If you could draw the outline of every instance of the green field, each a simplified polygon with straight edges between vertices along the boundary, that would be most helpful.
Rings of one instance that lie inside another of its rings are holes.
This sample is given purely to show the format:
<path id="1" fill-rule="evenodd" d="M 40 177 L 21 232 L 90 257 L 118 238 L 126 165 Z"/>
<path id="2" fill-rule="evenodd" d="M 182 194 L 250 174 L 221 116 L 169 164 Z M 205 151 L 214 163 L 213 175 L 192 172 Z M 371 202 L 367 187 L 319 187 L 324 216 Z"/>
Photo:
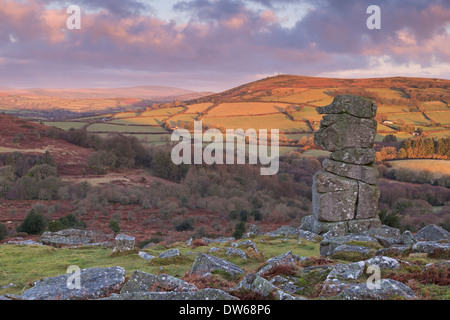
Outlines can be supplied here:
<path id="1" fill-rule="evenodd" d="M 168 116 L 176 114 L 184 110 L 186 108 L 180 107 L 173 107 L 171 108 L 156 109 L 154 110 L 146 111 L 141 114 L 141 116 L 145 117 L 164 116 Z"/>
<path id="2" fill-rule="evenodd" d="M 114 113 L 113 118 L 128 118 L 135 117 L 139 114 L 135 112 L 122 112 L 120 113 L 115 114 Z"/>
<path id="3" fill-rule="evenodd" d="M 323 115 L 317 113 L 317 112 L 316 108 L 308 106 L 304 106 L 301 111 L 297 111 L 292 113 L 292 115 L 295 121 L 303 120 L 303 121 L 307 120 L 316 121 L 321 121 L 323 117 Z"/>
<path id="4" fill-rule="evenodd" d="M 381 96 L 388 99 L 395 99 L 404 98 L 404 94 L 401 91 L 393 89 L 387 88 L 367 88 L 366 91 L 376 93 Z"/>
<path id="5" fill-rule="evenodd" d="M 83 127 L 88 124 L 85 122 L 43 122 L 44 125 L 51 127 L 55 127 L 66 131 L 72 128 L 77 129 L 79 129 Z"/>
<path id="6" fill-rule="evenodd" d="M 238 103 L 224 103 L 217 106 L 212 109 L 208 112 L 208 116 L 231 116 L 242 115 L 244 116 L 249 115 L 253 115 L 273 113 L 279 113 L 285 110 L 291 104 L 280 103 L 276 103 L 250 102 L 242 102 Z"/>
<path id="7" fill-rule="evenodd" d="M 273 114 L 275 115 L 259 116 L 228 117 L 218 117 L 208 118 L 208 115 L 201 120 L 205 123 L 220 127 L 224 127 L 228 129 L 241 129 L 246 130 L 251 128 L 256 130 L 265 129 L 278 129 L 282 132 L 308 132 L 311 130 L 307 124 L 303 122 L 293 122 L 285 114 Z"/>
<path id="8" fill-rule="evenodd" d="M 425 118 L 421 112 L 408 112 L 410 113 L 394 114 L 390 114 L 388 115 L 388 119 L 397 123 L 402 121 L 406 124 L 412 125 L 415 126 L 420 125 L 418 126 L 430 124 L 430 121 L 429 121 Z"/>
<path id="9" fill-rule="evenodd" d="M 164 128 L 160 127 L 141 126 L 123 125 L 118 125 L 101 123 L 98 123 L 88 126 L 87 130 L 90 132 L 120 132 L 124 133 L 135 132 L 149 133 L 162 132 L 167 132 Z"/>
<path id="10" fill-rule="evenodd" d="M 176 123 L 179 121 L 184 121 L 191 122 L 196 120 L 197 114 L 190 114 L 180 113 L 182 114 L 178 114 L 172 117 L 171 117 L 169 121 Z"/>
<path id="11" fill-rule="evenodd" d="M 379 105 L 377 105 L 377 112 L 378 114 L 389 113 L 408 112 L 409 112 L 407 108 L 405 107 L 389 105 L 385 105 L 381 104 Z"/>
<path id="12" fill-rule="evenodd" d="M 450 175 L 450 160 L 444 160 L 422 159 L 414 159 L 412 160 L 402 160 L 390 161 L 394 168 L 398 169 L 401 168 L 410 170 L 421 171 L 430 171 L 437 179 L 443 175 Z"/>
<path id="13" fill-rule="evenodd" d="M 426 112 L 426 115 L 431 119 L 437 123 L 440 123 L 446 125 L 450 125 L 450 111 L 445 111 L 443 112 Z"/>
<path id="14" fill-rule="evenodd" d="M 210 103 L 198 103 L 200 104 L 196 104 L 188 105 L 186 106 L 188 110 L 186 111 L 189 113 L 199 113 L 203 112 L 214 104 Z"/>
<path id="15" fill-rule="evenodd" d="M 127 119 L 121 119 L 109 121 L 108 124 L 114 124 L 133 125 L 146 125 L 153 126 L 157 125 L 160 126 L 162 125 L 162 121 L 168 118 L 165 116 L 157 116 L 153 117 L 138 117 Z"/>
<path id="16" fill-rule="evenodd" d="M 420 105 L 428 111 L 449 111 L 449 108 L 446 103 L 445 103 L 441 101 L 431 101 L 427 102 L 424 102 Z"/>
<path id="17" fill-rule="evenodd" d="M 397 131 L 388 126 L 381 124 L 379 124 L 377 128 L 379 132 L 380 131 L 388 131 L 394 133 Z"/>
<path id="18" fill-rule="evenodd" d="M 113 116 L 114 115 L 110 113 L 108 114 L 103 114 L 94 116 L 79 118 L 78 118 L 72 120 L 81 121 L 98 120 L 102 119 L 103 118 L 109 118 Z"/>
<path id="19" fill-rule="evenodd" d="M 330 96 L 325 93 L 329 88 L 325 88 L 323 89 L 307 89 L 300 93 L 296 93 L 291 95 L 277 97 L 276 95 L 271 97 L 272 101 L 276 101 L 290 103 L 306 103 L 311 104 L 317 106 L 324 106 L 329 104 L 333 101 L 333 97 Z M 267 98 L 263 100 L 270 100 Z"/>

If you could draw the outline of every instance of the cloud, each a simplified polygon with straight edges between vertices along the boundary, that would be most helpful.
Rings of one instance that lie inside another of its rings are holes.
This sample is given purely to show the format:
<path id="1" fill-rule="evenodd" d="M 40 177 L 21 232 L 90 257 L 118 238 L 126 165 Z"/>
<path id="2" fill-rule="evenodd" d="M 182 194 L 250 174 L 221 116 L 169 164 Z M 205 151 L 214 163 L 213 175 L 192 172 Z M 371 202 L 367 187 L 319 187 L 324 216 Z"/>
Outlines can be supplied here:
<path id="1" fill-rule="evenodd" d="M 141 13 L 153 10 L 153 7 L 147 1 L 131 0 L 67 0 L 40 0 L 41 3 L 44 3 L 48 6 L 68 7 L 70 5 L 77 5 L 87 10 L 106 10 L 112 14 L 120 16 L 141 14 Z"/>
<path id="2" fill-rule="evenodd" d="M 129 81 L 131 86 L 158 79 L 173 82 L 172 77 L 189 85 L 198 84 L 217 88 L 222 78 L 223 90 L 263 74 L 286 73 L 308 75 L 380 75 L 391 70 L 406 74 L 428 75 L 436 71 L 443 77 L 449 78 L 450 49 L 449 45 L 450 2 L 445 0 L 396 2 L 384 0 L 377 1 L 382 11 L 382 30 L 370 30 L 366 28 L 367 8 L 373 2 L 366 0 L 333 1 L 329 0 L 205 0 L 177 1 L 173 7 L 174 12 L 184 16 L 181 20 L 166 19 L 156 15 L 158 2 L 131 0 L 80 0 L 76 2 L 82 9 L 82 30 L 70 31 L 65 26 L 67 17 L 66 6 L 73 1 L 31 0 L 17 1 L 3 0 L 0 9 L 0 72 L 3 76 L 0 80 L 0 85 L 8 85 L 12 82 L 32 85 L 46 83 L 50 86 L 61 83 L 62 79 L 72 84 L 79 80 L 83 86 L 105 82 L 120 82 Z M 287 13 L 291 22 L 288 28 L 282 19 Z"/>

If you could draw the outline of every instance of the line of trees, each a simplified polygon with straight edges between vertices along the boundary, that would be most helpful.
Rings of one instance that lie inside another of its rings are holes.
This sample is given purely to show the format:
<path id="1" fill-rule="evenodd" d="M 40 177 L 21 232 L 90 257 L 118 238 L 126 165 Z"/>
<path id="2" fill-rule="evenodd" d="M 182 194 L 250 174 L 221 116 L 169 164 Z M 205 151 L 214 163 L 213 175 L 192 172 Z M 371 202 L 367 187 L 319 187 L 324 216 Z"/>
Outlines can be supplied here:
<path id="1" fill-rule="evenodd" d="M 381 148 L 377 153 L 377 160 L 380 161 L 390 160 L 411 159 L 450 159 L 450 138 L 427 138 L 405 139 L 400 143 L 396 143 L 396 138 L 388 135 L 384 141 L 391 145 Z"/>

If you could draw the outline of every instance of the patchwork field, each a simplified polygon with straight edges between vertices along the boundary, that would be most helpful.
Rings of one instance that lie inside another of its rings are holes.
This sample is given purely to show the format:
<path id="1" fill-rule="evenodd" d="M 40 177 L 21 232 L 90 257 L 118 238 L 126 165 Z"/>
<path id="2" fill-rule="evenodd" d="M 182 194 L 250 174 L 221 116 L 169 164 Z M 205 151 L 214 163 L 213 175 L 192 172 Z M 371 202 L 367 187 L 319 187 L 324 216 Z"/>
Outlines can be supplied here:
<path id="1" fill-rule="evenodd" d="M 239 116 L 258 115 L 275 113 L 279 113 L 291 104 L 277 103 L 249 102 L 242 102 L 240 103 L 224 103 L 217 106 L 212 109 L 208 112 L 208 117 L 217 116 Z"/>
<path id="2" fill-rule="evenodd" d="M 213 103 L 201 103 L 197 104 L 187 105 L 187 113 L 199 113 L 203 112 L 209 108 L 213 106 Z"/>
<path id="3" fill-rule="evenodd" d="M 123 113 L 118 113 L 113 115 L 114 118 L 126 118 L 135 117 L 139 115 L 139 113 L 135 112 L 121 112 Z"/>
<path id="4" fill-rule="evenodd" d="M 167 116 L 156 116 L 152 117 L 148 116 L 144 117 L 145 116 L 141 116 L 139 117 L 124 119 L 113 120 L 108 122 L 109 124 L 130 125 L 137 125 L 156 126 L 161 126 L 163 120 L 167 119 Z"/>
<path id="5" fill-rule="evenodd" d="M 447 111 L 448 109 L 447 104 L 441 101 L 430 101 L 428 102 L 423 102 L 422 105 L 426 110 L 431 111 Z"/>
<path id="6" fill-rule="evenodd" d="M 253 116 L 231 117 L 209 117 L 207 116 L 202 119 L 205 124 L 232 129 L 242 129 L 246 130 L 251 128 L 256 130 L 265 129 L 279 129 L 280 133 L 285 132 L 311 132 L 311 130 L 305 122 L 294 122 L 285 115 L 280 113 L 281 114 L 277 114 L 262 116 Z"/>
<path id="7" fill-rule="evenodd" d="M 79 129 L 83 127 L 89 123 L 85 122 L 72 122 L 69 121 L 65 122 L 43 122 L 43 124 L 50 127 L 55 127 L 64 130 L 68 130 L 72 128 L 77 129 Z"/>
<path id="8" fill-rule="evenodd" d="M 427 171 L 431 172 L 434 176 L 436 178 L 442 177 L 444 175 L 450 175 L 450 160 L 428 160 L 418 159 L 416 160 L 404 160 L 392 161 L 390 162 L 395 169 L 400 169 L 400 168 L 417 171 Z"/>
<path id="9" fill-rule="evenodd" d="M 400 123 L 404 122 L 405 124 L 409 124 L 415 126 L 421 126 L 425 125 L 430 124 L 430 121 L 426 119 L 422 113 L 420 112 L 410 112 L 408 113 L 394 114 L 390 114 L 388 115 L 388 119 L 393 121 L 396 123 Z"/>
<path id="10" fill-rule="evenodd" d="M 174 115 L 184 110 L 184 108 L 180 107 L 171 108 L 173 107 L 170 108 L 158 109 L 142 112 L 141 116 L 146 117 L 163 116 L 167 116 Z"/>
<path id="11" fill-rule="evenodd" d="M 87 129 L 90 132 L 115 132 L 128 133 L 132 132 L 147 133 L 162 133 L 167 132 L 161 127 L 142 126 L 122 125 L 118 125 L 99 123 L 88 126 Z"/>
<path id="12" fill-rule="evenodd" d="M 290 103 L 301 103 L 310 104 L 316 106 L 323 106 L 329 104 L 333 101 L 333 98 L 324 93 L 332 88 L 322 88 L 320 89 L 311 89 L 305 90 L 301 92 L 286 96 L 281 96 L 273 98 L 273 101 L 276 101 Z M 263 100 L 269 100 L 267 97 Z"/>
<path id="13" fill-rule="evenodd" d="M 392 99 L 405 98 L 405 97 L 404 93 L 397 89 L 383 88 L 368 88 L 367 91 L 375 93 L 389 99 Z"/>
<path id="14" fill-rule="evenodd" d="M 398 113 L 405 113 L 409 112 L 407 107 L 397 106 L 388 105 L 380 104 L 381 105 L 377 105 L 377 113 L 379 114 Z"/>
<path id="15" fill-rule="evenodd" d="M 292 118 L 293 116 L 294 121 L 304 121 L 308 120 L 315 121 L 319 121 L 322 119 L 322 115 L 318 114 L 315 107 L 305 106 L 304 106 L 301 111 L 297 111 L 292 113 Z"/>
<path id="16" fill-rule="evenodd" d="M 427 117 L 436 122 L 444 125 L 450 125 L 450 111 L 442 111 L 437 112 L 428 112 L 426 113 Z"/>
<path id="17" fill-rule="evenodd" d="M 195 121 L 198 115 L 196 114 L 192 114 L 183 113 L 175 115 L 170 118 L 170 121 L 175 123 L 175 124 L 179 121 L 185 121 L 190 122 Z"/>
<path id="18" fill-rule="evenodd" d="M 171 131 L 177 127 L 192 128 L 192 122 L 197 120 L 209 127 L 232 129 L 279 129 L 284 145 L 302 146 L 320 126 L 322 115 L 317 114 L 316 107 L 330 104 L 337 94 L 353 94 L 367 97 L 376 101 L 378 108 L 378 133 L 376 141 L 380 143 L 387 134 L 394 134 L 399 141 L 414 137 L 412 133 L 399 131 L 401 124 L 412 126 L 414 130 L 421 129 L 426 137 L 450 137 L 450 95 L 447 82 L 442 80 L 438 82 L 432 79 L 406 78 L 358 79 L 334 79 L 281 75 L 246 84 L 221 93 L 183 102 L 159 104 L 116 113 L 108 113 L 64 121 L 44 123 L 66 130 L 72 128 L 81 128 L 86 125 L 88 132 L 133 134 L 145 143 L 161 144 L 161 133 L 169 136 Z M 31 111 L 25 108 L 23 117 L 28 117 L 32 115 Z M 117 105 L 126 100 L 112 99 Z M 105 103 L 92 98 L 91 103 Z M 383 120 L 391 120 L 392 124 L 383 124 Z M 77 101 L 82 109 L 85 101 Z"/>

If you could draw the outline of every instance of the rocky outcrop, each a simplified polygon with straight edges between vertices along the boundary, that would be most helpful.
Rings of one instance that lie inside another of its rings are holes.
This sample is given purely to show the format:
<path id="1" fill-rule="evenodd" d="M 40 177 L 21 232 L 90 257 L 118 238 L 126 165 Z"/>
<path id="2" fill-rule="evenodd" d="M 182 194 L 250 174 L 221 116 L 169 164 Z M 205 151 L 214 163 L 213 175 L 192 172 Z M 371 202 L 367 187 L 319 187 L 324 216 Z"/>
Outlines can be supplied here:
<path id="1" fill-rule="evenodd" d="M 401 234 L 399 229 L 383 225 L 384 226 L 382 226 L 378 228 L 373 228 L 369 230 L 362 232 L 361 235 L 364 235 L 372 237 L 376 239 L 379 243 L 381 245 L 386 248 L 394 245 L 398 245 L 402 244 Z"/>
<path id="2" fill-rule="evenodd" d="M 13 238 L 13 239 L 8 241 L 7 244 L 17 245 L 28 246 L 39 245 L 43 245 L 43 244 L 35 242 L 34 240 L 23 240 L 23 238 Z"/>
<path id="3" fill-rule="evenodd" d="M 243 290 L 252 291 L 257 293 L 265 297 L 272 295 L 278 288 L 269 281 L 255 274 L 248 274 L 242 279 L 236 287 L 235 290 Z"/>
<path id="4" fill-rule="evenodd" d="M 118 234 L 115 239 L 115 246 L 113 250 L 113 252 L 123 252 L 130 251 L 134 250 L 135 246 L 135 237 L 126 235 L 124 234 Z"/>
<path id="5" fill-rule="evenodd" d="M 115 246 L 112 241 L 112 236 L 98 233 L 93 231 L 88 230 L 72 229 L 66 229 L 61 231 L 53 232 L 47 231 L 42 234 L 40 239 L 40 243 L 45 245 L 49 245 L 57 247 L 68 246 L 98 245 L 109 247 Z"/>
<path id="6" fill-rule="evenodd" d="M 283 236 L 287 237 L 294 236 L 298 236 L 299 239 L 304 239 L 310 241 L 317 241 L 321 239 L 321 237 L 317 234 L 307 230 L 312 228 L 306 227 L 306 229 L 304 224 L 303 227 L 283 226 L 273 231 L 265 233 L 265 235 L 273 237 L 278 237 Z M 308 216 L 303 219 L 310 217 L 312 217 L 313 216 Z"/>
<path id="7" fill-rule="evenodd" d="M 415 236 L 415 240 L 416 239 L 420 241 L 435 241 L 446 240 L 450 240 L 450 232 L 449 232 L 441 227 L 431 224 L 430 224 L 419 230 Z"/>
<path id="8" fill-rule="evenodd" d="M 315 134 L 315 144 L 327 150 L 332 152 L 329 159 L 324 160 L 323 169 L 315 174 L 313 180 L 313 191 L 312 208 L 313 218 L 309 218 L 301 228 L 321 235 L 331 230 L 333 236 L 340 236 L 350 233 L 359 233 L 372 228 L 380 227 L 381 223 L 377 215 L 378 202 L 380 195 L 377 185 L 379 178 L 379 173 L 374 164 L 375 154 L 373 147 L 376 134 L 377 123 L 374 119 L 377 108 L 373 102 L 365 98 L 345 95 L 340 95 L 335 98 L 332 104 L 317 108 L 318 114 L 326 114 L 321 122 L 321 127 Z"/>
<path id="9" fill-rule="evenodd" d="M 159 259 L 163 259 L 172 258 L 180 255 L 179 249 L 172 249 L 167 251 L 163 253 L 161 253 L 158 257 Z"/>
<path id="10" fill-rule="evenodd" d="M 400 262 L 395 259 L 387 257 L 377 257 L 366 260 L 352 263 L 336 264 L 327 277 L 323 284 L 322 296 L 327 297 L 332 297 L 339 300 L 387 300 L 392 298 L 415 299 L 416 297 L 413 291 L 409 287 L 402 283 L 391 279 L 371 279 L 366 277 L 372 274 L 373 271 L 369 271 L 369 267 L 374 268 L 394 270 L 400 268 Z"/>
<path id="11" fill-rule="evenodd" d="M 204 238 L 201 239 L 207 244 L 216 243 L 223 243 L 236 241 L 234 237 L 223 237 L 212 239 L 204 237 Z"/>
<path id="12" fill-rule="evenodd" d="M 389 279 L 381 279 L 379 284 L 379 288 L 375 289 L 371 289 L 367 284 L 352 284 L 344 288 L 342 292 L 337 296 L 337 299 L 348 300 L 388 300 L 393 298 L 412 299 L 417 298 L 411 288 L 402 283 L 395 280 Z"/>
<path id="13" fill-rule="evenodd" d="M 291 226 L 281 226 L 281 227 L 273 231 L 272 231 L 265 233 L 265 235 L 273 237 L 284 236 L 289 236 L 298 234 L 298 228 Z"/>
<path id="14" fill-rule="evenodd" d="M 299 255 L 295 255 L 291 252 L 293 251 L 289 251 L 284 254 L 277 256 L 273 257 L 266 261 L 266 265 L 260 269 L 257 273 L 257 275 L 259 275 L 264 276 L 264 275 L 269 273 L 276 268 L 280 266 L 295 266 L 295 265 L 300 259 Z"/>
<path id="15" fill-rule="evenodd" d="M 222 288 L 215 281 L 204 281 L 195 277 L 189 278 L 199 284 L 211 283 L 211 288 L 199 289 L 195 284 L 167 274 L 153 274 L 141 271 L 134 271 L 129 280 L 125 282 L 125 272 L 121 267 L 84 269 L 80 273 L 80 289 L 68 288 L 72 274 L 62 275 L 37 281 L 31 289 L 27 290 L 20 296 L 10 294 L 0 295 L 0 300 L 44 300 L 73 299 L 128 300 L 233 300 L 259 297 L 274 300 L 305 300 L 304 296 L 311 298 L 338 300 L 366 300 L 417 299 L 407 280 L 400 282 L 385 277 L 390 274 L 401 274 L 413 266 L 414 272 L 431 268 L 445 269 L 449 266 L 448 256 L 450 244 L 447 240 L 431 241 L 416 241 L 413 234 L 401 234 L 399 229 L 383 226 L 361 232 L 361 234 L 349 234 L 337 237 L 328 236 L 323 239 L 320 247 L 321 255 L 327 259 L 308 258 L 295 255 L 292 251 L 270 258 L 256 272 L 250 269 L 243 270 L 226 260 L 202 253 L 198 254 L 191 268 L 191 274 L 202 277 L 210 275 L 216 271 L 229 274 L 232 282 L 236 281 L 234 286 Z M 426 253 L 434 258 L 430 264 L 419 266 L 410 260 L 404 261 L 399 257 L 389 257 L 384 254 L 392 253 L 394 249 L 401 251 L 401 255 L 407 256 L 411 253 Z M 227 250 L 241 247 L 256 252 L 256 243 L 246 240 L 221 246 L 220 253 L 225 255 Z M 407 236 L 406 242 L 415 244 L 403 244 L 382 248 L 382 243 L 403 243 L 403 236 Z M 170 254 L 177 253 L 176 248 L 165 252 Z M 247 259 L 255 259 L 248 255 Z M 9 285 L 2 288 L 13 287 Z"/>
<path id="16" fill-rule="evenodd" d="M 138 255 L 145 260 L 149 261 L 153 259 L 154 258 L 156 257 L 154 256 L 142 251 L 140 251 L 139 250 Z"/>
<path id="17" fill-rule="evenodd" d="M 387 269 L 395 270 L 399 268 L 400 268 L 401 265 L 399 261 L 395 259 L 389 257 L 383 256 L 377 256 L 372 258 L 365 261 L 366 266 L 376 266 L 380 268 Z"/>
<path id="18" fill-rule="evenodd" d="M 320 252 L 321 256 L 325 257 L 332 256 L 340 252 L 357 252 L 366 255 L 370 254 L 370 249 L 380 248 L 380 246 L 376 239 L 368 236 L 356 235 L 345 235 L 347 236 L 325 238 L 320 244 Z"/>
<path id="19" fill-rule="evenodd" d="M 223 259 L 206 254 L 202 253 L 199 253 L 196 258 L 190 271 L 190 274 L 195 274 L 203 277 L 206 276 L 211 275 L 211 272 L 219 270 L 225 272 L 231 276 L 239 275 L 245 272 L 242 269 L 230 262 Z"/>
<path id="20" fill-rule="evenodd" d="M 434 241 L 420 241 L 418 242 L 412 246 L 412 252 L 415 253 L 427 253 L 429 256 L 439 258 L 446 258 L 446 259 L 450 258 L 450 243 L 441 243 Z"/>
<path id="21" fill-rule="evenodd" d="M 199 289 L 194 285 L 189 283 L 182 280 L 166 274 L 156 275 L 140 271 L 135 271 L 130 278 L 123 287 L 120 292 L 122 294 L 126 293 L 141 292 L 164 292 L 168 291 L 181 292 L 187 292 L 196 291 Z"/>
<path id="22" fill-rule="evenodd" d="M 272 282 L 256 274 L 249 273 L 245 276 L 233 290 L 236 291 L 250 291 L 259 294 L 265 298 L 269 298 L 279 300 L 307 300 L 302 297 L 297 297 L 290 294 L 284 291 L 279 288 Z"/>
<path id="23" fill-rule="evenodd" d="M 254 250 L 252 251 L 258 252 L 258 250 L 255 244 L 255 243 L 250 240 L 244 240 L 236 243 L 232 243 L 232 247 L 236 247 L 245 248 L 243 249 L 251 247 Z"/>
<path id="24" fill-rule="evenodd" d="M 240 257 L 242 259 L 247 259 L 247 255 L 246 254 L 243 250 L 236 248 L 226 248 L 226 254 L 230 256 L 232 255 L 236 255 Z"/>
<path id="25" fill-rule="evenodd" d="M 108 268 L 98 268 L 84 269 L 80 270 L 80 284 L 79 288 L 69 286 L 68 283 L 72 283 L 71 281 L 74 274 L 65 274 L 54 277 L 47 278 L 34 282 L 33 287 L 20 294 L 20 298 L 24 300 L 82 300 L 103 298 L 119 290 L 125 281 L 125 270 L 120 267 L 110 267 Z"/>
<path id="26" fill-rule="evenodd" d="M 356 96 L 346 95 L 340 95 L 336 97 L 331 105 L 319 108 L 317 110 L 319 114 L 346 114 L 354 116 L 358 118 L 366 118 L 370 119 L 375 117 L 377 112 L 377 108 L 375 104 L 371 101 L 367 99 L 361 98 Z"/>
<path id="27" fill-rule="evenodd" d="M 214 289 L 209 288 L 191 292 L 135 292 L 119 294 L 113 294 L 106 298 L 100 300 L 152 300 L 156 301 L 167 300 L 197 300 L 201 301 L 210 300 L 239 300 L 236 296 L 231 295 L 224 291 L 219 289 Z"/>
<path id="28" fill-rule="evenodd" d="M 321 122 L 321 127 L 315 136 L 315 144 L 331 152 L 352 148 L 372 148 L 376 134 L 377 123 L 374 119 L 360 118 L 356 116 L 347 114 L 329 114 L 324 116 Z M 347 102 L 358 104 L 363 98 L 362 98 Z M 317 108 L 318 112 L 324 113 L 322 108 Z M 326 110 L 330 110 L 333 106 L 334 103 Z"/>

